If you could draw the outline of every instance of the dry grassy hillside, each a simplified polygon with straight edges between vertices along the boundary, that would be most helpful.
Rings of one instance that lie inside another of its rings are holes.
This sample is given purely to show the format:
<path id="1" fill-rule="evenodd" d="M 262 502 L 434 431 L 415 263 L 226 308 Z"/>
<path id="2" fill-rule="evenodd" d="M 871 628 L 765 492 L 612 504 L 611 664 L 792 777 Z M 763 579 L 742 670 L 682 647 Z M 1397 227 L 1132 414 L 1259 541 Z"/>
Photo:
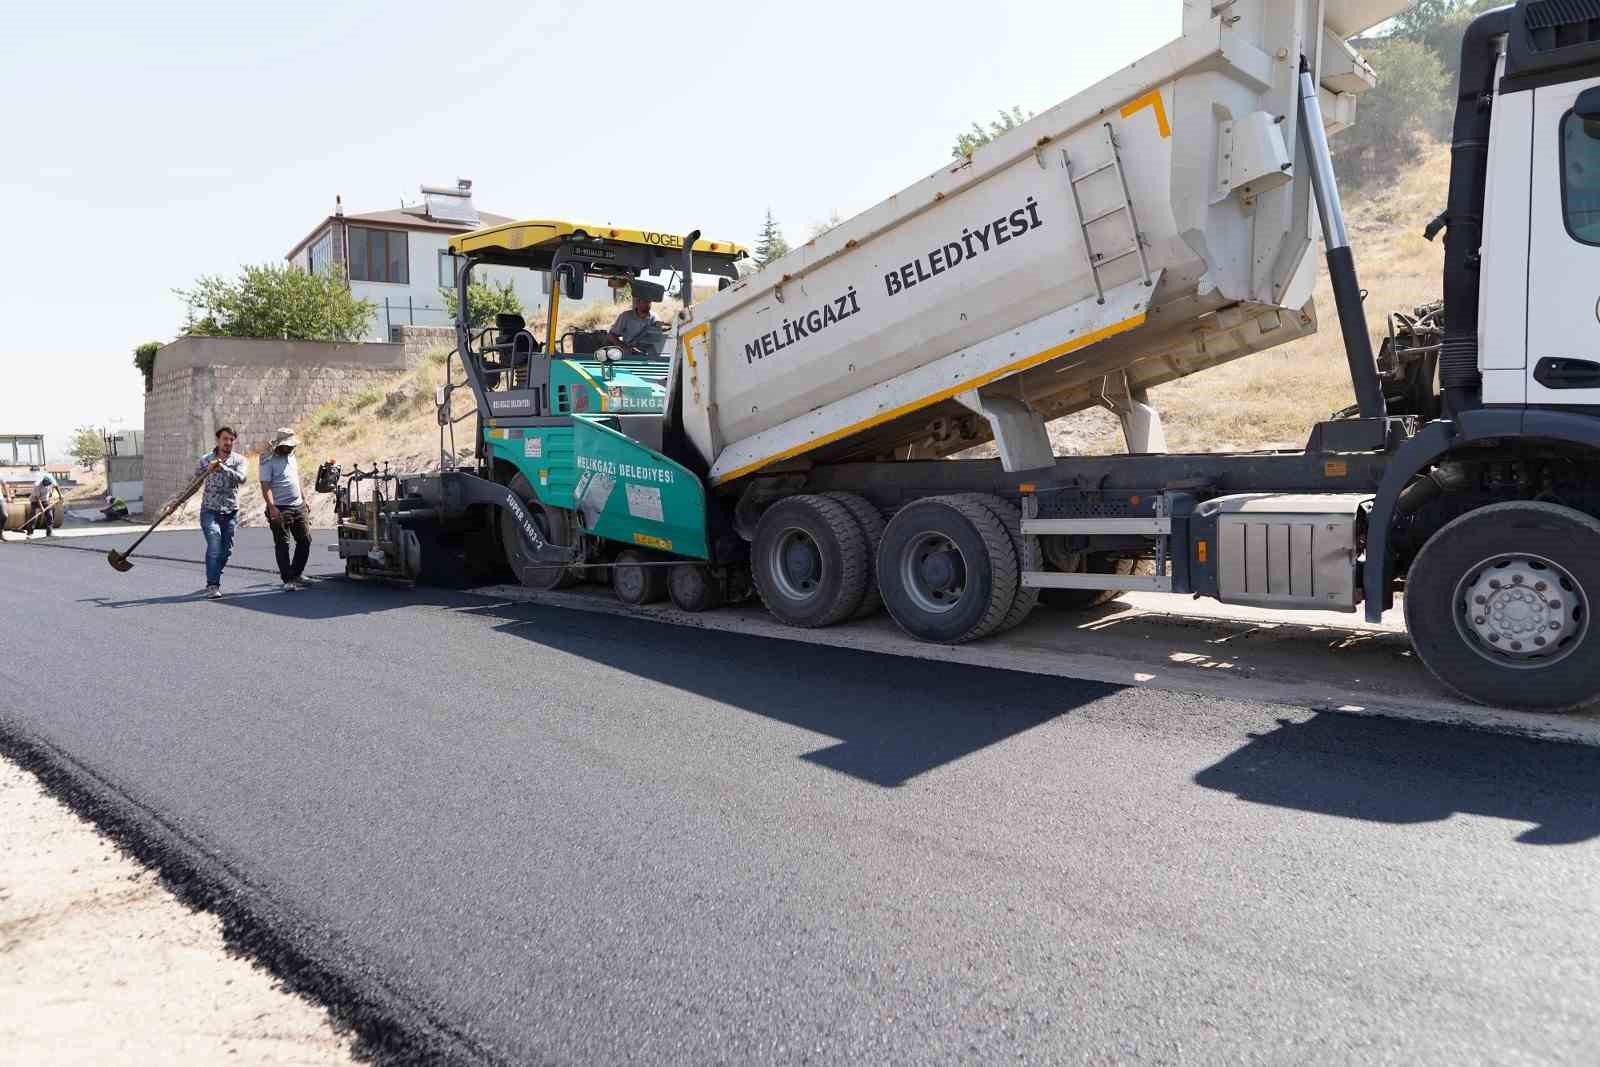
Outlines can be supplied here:
<path id="1" fill-rule="evenodd" d="M 1156 388 L 1152 399 L 1164 416 L 1170 448 L 1176 451 L 1213 451 L 1302 445 L 1312 424 L 1353 401 L 1341 341 L 1333 319 L 1331 297 L 1324 277 L 1316 292 L 1324 326 L 1318 335 Z M 315 524 L 332 524 L 332 497 L 317 497 L 309 491 L 316 467 L 324 459 L 336 459 L 346 469 L 389 461 L 396 470 L 410 472 L 436 468 L 441 454 L 432 394 L 443 380 L 445 351 L 438 351 L 412 371 L 376 388 L 367 388 L 319 410 L 296 427 L 302 435 L 301 469 Z M 1449 154 L 1447 146 L 1436 146 L 1397 184 L 1351 200 L 1348 215 L 1363 285 L 1369 290 L 1368 323 L 1377 338 L 1389 310 L 1406 309 L 1438 298 L 1443 243 L 1430 244 L 1421 237 L 1421 228 L 1443 206 L 1447 188 Z M 1058 453 L 1115 453 L 1123 448 L 1119 427 L 1109 412 L 1089 411 L 1055 422 L 1051 428 Z M 562 329 L 607 326 L 619 309 L 605 304 L 562 318 Z M 252 480 L 245 494 L 243 517 L 249 525 L 263 522 L 258 488 Z M 467 418 L 456 425 L 456 455 L 470 457 L 473 419 Z M 454 415 L 468 415 L 474 406 L 469 390 L 454 393 Z M 677 312 L 676 302 L 657 304 L 657 316 L 667 319 Z"/>
<path id="2" fill-rule="evenodd" d="M 1330 289 L 1324 271 L 1315 292 L 1321 326 L 1317 335 L 1173 382 L 1152 391 L 1152 403 L 1162 412 L 1171 451 L 1220 451 L 1303 446 L 1313 423 L 1354 402 Z M 1375 345 L 1385 327 L 1386 314 L 1437 300 L 1440 294 L 1444 242 L 1428 243 L 1421 230 L 1444 206 L 1448 190 L 1449 148 L 1445 144 L 1428 147 L 1419 163 L 1392 186 L 1351 198 L 1346 208 L 1360 281 L 1369 292 L 1365 310 Z M 1124 447 L 1118 422 L 1109 412 L 1096 410 L 1061 419 L 1050 427 L 1057 453 L 1119 453 Z"/>

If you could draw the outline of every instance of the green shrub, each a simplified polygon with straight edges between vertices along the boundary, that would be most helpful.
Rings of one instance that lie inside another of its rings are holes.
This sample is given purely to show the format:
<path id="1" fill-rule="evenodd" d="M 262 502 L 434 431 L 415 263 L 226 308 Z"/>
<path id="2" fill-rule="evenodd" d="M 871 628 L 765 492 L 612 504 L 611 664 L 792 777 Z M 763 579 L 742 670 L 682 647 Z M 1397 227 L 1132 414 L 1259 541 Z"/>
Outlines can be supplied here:
<path id="1" fill-rule="evenodd" d="M 354 297 L 342 277 L 331 268 L 315 274 L 287 265 L 244 266 L 237 281 L 231 282 L 219 276 L 202 276 L 190 290 L 173 290 L 189 307 L 184 333 L 193 336 L 222 336 L 295 340 L 350 341 L 364 336 L 375 308 L 371 302 Z"/>
<path id="2" fill-rule="evenodd" d="M 522 314 L 524 309 L 511 281 L 498 282 L 472 282 L 468 289 L 468 327 L 476 330 L 492 323 L 497 314 Z M 457 318 L 457 295 L 453 288 L 441 287 L 439 291 L 453 324 Z"/>
<path id="3" fill-rule="evenodd" d="M 156 356 L 161 346 L 161 342 L 149 341 L 137 346 L 134 351 L 134 364 L 142 373 L 144 380 L 144 389 L 147 394 L 151 392 L 153 387 L 153 374 Z"/>
<path id="4" fill-rule="evenodd" d="M 337 429 L 346 424 L 346 417 L 335 402 L 330 402 L 319 407 L 313 415 L 311 421 L 313 426 L 319 429 Z"/>
<path id="5" fill-rule="evenodd" d="M 382 399 L 383 394 L 381 390 L 375 386 L 370 386 L 354 394 L 351 401 L 351 406 L 354 410 L 359 411 L 375 404 Z"/>
<path id="6" fill-rule="evenodd" d="M 1420 157 L 1423 136 L 1437 128 L 1439 105 L 1450 79 L 1437 54 L 1423 44 L 1408 39 L 1387 38 L 1368 46 L 1365 54 L 1380 79 L 1378 88 L 1360 98 L 1355 126 L 1339 134 L 1333 141 L 1335 167 L 1341 181 L 1356 187 L 1389 180 Z"/>
<path id="7" fill-rule="evenodd" d="M 989 144 L 996 138 L 1023 124 L 1034 116 L 1031 112 L 1026 113 L 1018 106 L 1014 106 L 1008 111 L 1002 108 L 998 113 L 998 120 L 991 120 L 986 127 L 976 122 L 972 123 L 968 132 L 959 134 L 951 154 L 953 158 L 960 159 L 971 155 L 976 148 Z"/>

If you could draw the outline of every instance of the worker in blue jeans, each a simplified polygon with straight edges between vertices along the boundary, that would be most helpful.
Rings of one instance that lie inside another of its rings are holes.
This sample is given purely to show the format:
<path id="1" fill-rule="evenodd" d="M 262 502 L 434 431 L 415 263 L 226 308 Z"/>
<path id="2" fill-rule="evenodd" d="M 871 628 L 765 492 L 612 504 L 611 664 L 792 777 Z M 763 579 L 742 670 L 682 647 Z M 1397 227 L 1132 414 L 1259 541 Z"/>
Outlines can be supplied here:
<path id="1" fill-rule="evenodd" d="M 223 426 L 216 431 L 216 447 L 201 459 L 195 470 L 196 477 L 205 474 L 199 523 L 206 540 L 206 583 L 205 596 L 209 599 L 221 599 L 221 576 L 231 554 L 239 507 L 239 489 L 247 479 L 247 460 L 233 450 L 238 437 L 231 427 Z"/>
<path id="2" fill-rule="evenodd" d="M 300 444 L 292 428 L 281 428 L 275 432 L 272 451 L 262 454 L 258 462 L 258 474 L 283 588 L 287 591 L 304 591 L 303 573 L 311 551 L 311 540 L 297 462 L 293 452 Z M 292 559 L 288 546 L 292 535 L 295 545 Z"/>

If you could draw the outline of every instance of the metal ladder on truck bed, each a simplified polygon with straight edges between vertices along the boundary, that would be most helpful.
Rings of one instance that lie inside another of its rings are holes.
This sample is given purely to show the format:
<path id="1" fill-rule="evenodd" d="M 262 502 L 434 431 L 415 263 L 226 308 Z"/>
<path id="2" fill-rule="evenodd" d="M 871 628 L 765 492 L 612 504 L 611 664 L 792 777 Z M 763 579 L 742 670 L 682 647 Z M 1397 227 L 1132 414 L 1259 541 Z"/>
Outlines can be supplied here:
<path id="1" fill-rule="evenodd" d="M 1151 287 L 1152 277 L 1142 235 L 1138 224 L 1113 127 L 1109 122 L 1102 124 L 1109 155 L 1107 161 L 1074 176 L 1070 156 L 1065 148 L 1061 148 L 1061 160 L 1064 167 L 1083 239 L 1085 257 L 1093 279 L 1099 304 L 1105 304 L 1105 288 L 1099 271 L 1112 263 L 1133 255 L 1138 255 L 1144 286 Z M 1120 200 L 1114 206 L 1091 217 L 1086 217 L 1079 191 L 1079 185 L 1108 170 L 1114 171 L 1117 181 L 1116 190 Z M 1120 214 L 1126 214 L 1132 242 L 1129 247 L 1113 253 L 1095 252 L 1090 235 L 1090 226 Z"/>

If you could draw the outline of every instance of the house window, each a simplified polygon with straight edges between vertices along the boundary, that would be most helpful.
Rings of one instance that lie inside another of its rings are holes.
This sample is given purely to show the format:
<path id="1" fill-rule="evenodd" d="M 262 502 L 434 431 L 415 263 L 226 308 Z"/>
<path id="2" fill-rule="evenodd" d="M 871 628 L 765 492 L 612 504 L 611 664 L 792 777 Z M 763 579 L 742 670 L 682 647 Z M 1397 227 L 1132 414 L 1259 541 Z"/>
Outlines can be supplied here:
<path id="1" fill-rule="evenodd" d="M 307 255 L 307 268 L 310 273 L 317 274 L 329 266 L 331 262 L 332 240 L 332 230 L 327 230 L 310 246 Z"/>
<path id="2" fill-rule="evenodd" d="M 1600 122 L 1586 121 L 1574 112 L 1568 114 L 1562 121 L 1562 201 L 1567 229 L 1574 238 L 1587 244 L 1600 245 Z"/>
<path id="3" fill-rule="evenodd" d="M 403 231 L 371 229 L 351 226 L 349 230 L 349 244 L 350 276 L 352 280 L 401 284 L 409 284 L 407 233 Z"/>
<path id="4" fill-rule="evenodd" d="M 452 289 L 456 286 L 459 274 L 460 266 L 460 259 L 448 251 L 439 251 L 438 256 L 438 283 L 440 287 Z"/>

